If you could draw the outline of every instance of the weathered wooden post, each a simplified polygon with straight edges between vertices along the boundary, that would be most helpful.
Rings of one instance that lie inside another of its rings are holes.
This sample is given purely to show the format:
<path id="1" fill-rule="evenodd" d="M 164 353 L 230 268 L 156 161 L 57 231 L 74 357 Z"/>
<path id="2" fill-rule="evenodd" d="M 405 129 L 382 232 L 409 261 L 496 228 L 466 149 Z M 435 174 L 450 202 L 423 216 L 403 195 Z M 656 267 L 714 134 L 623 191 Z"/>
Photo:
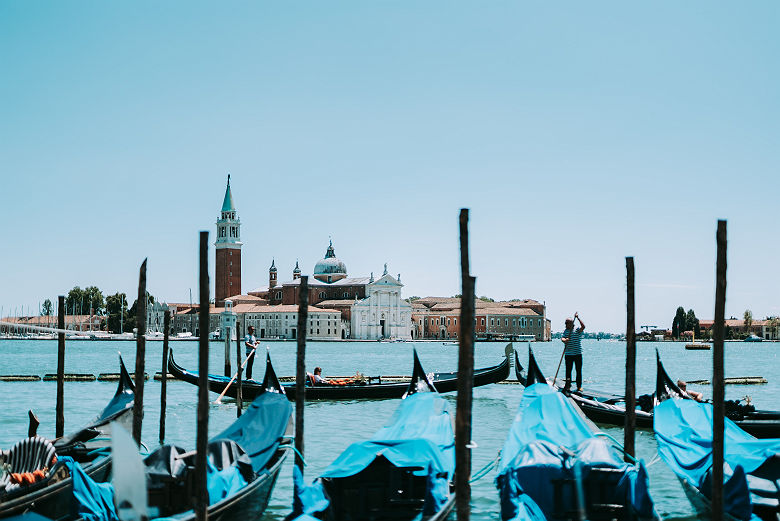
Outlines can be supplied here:
<path id="1" fill-rule="evenodd" d="M 159 442 L 162 446 L 165 436 L 166 409 L 167 403 L 167 380 L 168 368 L 169 346 L 169 339 L 171 314 L 169 310 L 166 310 L 164 316 L 164 333 L 162 357 L 161 380 L 161 394 L 160 398 L 161 402 L 160 423 L 159 430 Z"/>
<path id="2" fill-rule="evenodd" d="M 713 331 L 713 429 L 712 500 L 712 521 L 722 521 L 724 504 L 723 496 L 724 462 L 724 419 L 725 413 L 724 346 L 725 307 L 727 279 L 726 275 L 727 265 L 727 224 L 725 220 L 718 220 L 716 239 L 717 245 L 715 311 Z"/>
<path id="3" fill-rule="evenodd" d="M 242 340 L 239 333 L 240 331 L 240 325 L 237 319 L 236 324 L 236 337 L 237 359 L 236 357 L 237 365 L 237 393 L 236 397 L 237 409 L 237 417 L 241 417 L 243 405 L 242 388 L 242 373 L 243 369 L 242 362 L 242 355 L 241 351 L 242 345 Z"/>
<path id="4" fill-rule="evenodd" d="M 146 314 L 146 283 L 147 259 L 144 259 L 140 269 L 139 276 L 138 295 L 136 303 L 136 324 L 137 328 L 136 345 L 135 384 L 135 396 L 133 410 L 133 424 L 132 435 L 137 444 L 141 444 L 143 413 L 143 396 L 145 361 L 145 343 L 146 323 L 147 319 Z"/>
<path id="5" fill-rule="evenodd" d="M 296 409 L 295 432 L 295 445 L 297 450 L 295 460 L 295 464 L 303 476 L 304 468 L 304 463 L 302 458 L 304 453 L 304 420 L 305 386 L 306 380 L 305 357 L 307 323 L 308 301 L 308 276 L 302 276 L 300 280 L 298 308 L 297 339 L 296 382 Z"/>
<path id="6" fill-rule="evenodd" d="M 635 296 L 634 263 L 633 257 L 626 257 L 627 283 L 627 304 L 626 353 L 625 408 L 624 446 L 625 454 L 624 458 L 626 462 L 631 462 L 635 454 L 636 400 L 636 347 L 635 324 Z"/>
<path id="7" fill-rule="evenodd" d="M 469 259 L 468 226 L 468 209 L 461 209 L 459 218 L 462 286 L 458 369 L 457 402 L 455 429 L 455 449 L 456 463 L 455 476 L 457 521 L 468 521 L 470 517 L 470 509 L 471 489 L 470 485 L 471 463 L 471 441 L 472 401 L 474 358 L 475 277 L 470 276 Z"/>
<path id="8" fill-rule="evenodd" d="M 65 350 L 65 314 L 66 310 L 65 305 L 65 297 L 61 295 L 58 299 L 58 334 L 57 380 L 56 401 L 55 435 L 58 438 L 64 435 L 64 372 Z"/>
<path id="9" fill-rule="evenodd" d="M 228 325 L 224 329 L 223 333 L 225 336 L 224 343 L 225 341 L 224 350 L 224 375 L 230 379 L 232 373 L 231 368 L 230 354 L 231 340 L 231 329 Z M 236 332 L 237 338 L 239 334 Z"/>
<path id="10" fill-rule="evenodd" d="M 200 294 L 199 313 L 199 351 L 198 398 L 196 436 L 196 474 L 195 509 L 198 521 L 208 520 L 207 459 L 208 427 L 208 415 L 209 411 L 208 394 L 209 317 L 208 239 L 208 232 L 203 230 L 200 234 L 199 257 L 199 290 Z"/>

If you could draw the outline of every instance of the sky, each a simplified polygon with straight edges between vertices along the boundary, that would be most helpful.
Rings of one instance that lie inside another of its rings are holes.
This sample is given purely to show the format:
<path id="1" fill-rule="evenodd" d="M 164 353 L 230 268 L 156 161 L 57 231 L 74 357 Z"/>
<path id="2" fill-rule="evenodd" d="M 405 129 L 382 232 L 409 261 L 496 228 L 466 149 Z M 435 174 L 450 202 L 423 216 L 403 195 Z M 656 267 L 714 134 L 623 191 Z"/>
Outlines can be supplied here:
<path id="1" fill-rule="evenodd" d="M 704 319 L 713 317 L 717 219 L 728 219 L 727 317 L 751 309 L 755 318 L 780 314 L 779 240 L 780 152 L 780 4 L 774 1 L 726 2 L 427 2 L 72 2 L 9 0 L 0 4 L 0 219 L 7 233 L 0 257 L 0 306 L 21 313 L 78 285 L 137 294 L 138 268 L 148 258 L 148 290 L 163 301 L 186 302 L 197 293 L 198 231 L 209 230 L 213 296 L 213 242 L 228 173 L 241 223 L 244 292 L 265 284 L 274 258 L 282 280 L 288 280 L 297 259 L 305 275 L 324 254 L 330 238 L 352 276 L 400 272 L 406 296 L 449 296 L 460 293 L 459 208 L 470 208 L 470 269 L 477 278 L 477 294 L 499 299 L 530 298 L 545 302 L 555 332 L 577 310 L 591 331 L 625 332 L 626 256 L 635 257 L 637 325 L 670 326 L 678 305 Z"/>

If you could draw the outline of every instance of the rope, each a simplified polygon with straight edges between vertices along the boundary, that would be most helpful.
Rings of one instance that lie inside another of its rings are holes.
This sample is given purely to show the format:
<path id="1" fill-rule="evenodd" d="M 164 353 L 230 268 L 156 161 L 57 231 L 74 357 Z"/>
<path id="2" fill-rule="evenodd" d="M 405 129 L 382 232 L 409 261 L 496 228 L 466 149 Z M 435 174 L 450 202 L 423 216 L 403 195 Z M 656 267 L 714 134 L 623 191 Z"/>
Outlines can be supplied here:
<path id="1" fill-rule="evenodd" d="M 487 475 L 491 470 L 497 466 L 501 456 L 501 451 L 498 451 L 497 456 L 481 469 L 475 473 L 468 483 L 473 483 L 481 479 Z"/>
<path id="2" fill-rule="evenodd" d="M 303 456 L 297 449 L 294 445 L 295 444 L 291 444 L 287 445 L 283 445 L 285 446 L 283 447 L 294 451 L 296 455 L 300 458 L 303 463 L 304 466 L 308 466 L 307 465 L 306 461 Z M 290 439 L 294 440 L 296 436 L 290 435 L 283 435 L 282 438 L 285 439 Z"/>
<path id="3" fill-rule="evenodd" d="M 612 446 L 620 451 L 632 461 L 632 463 L 637 464 L 638 460 L 634 457 L 626 452 L 624 448 L 615 438 L 608 434 L 604 432 L 597 432 L 596 435 L 598 436 L 602 436 L 609 439 L 615 444 Z"/>

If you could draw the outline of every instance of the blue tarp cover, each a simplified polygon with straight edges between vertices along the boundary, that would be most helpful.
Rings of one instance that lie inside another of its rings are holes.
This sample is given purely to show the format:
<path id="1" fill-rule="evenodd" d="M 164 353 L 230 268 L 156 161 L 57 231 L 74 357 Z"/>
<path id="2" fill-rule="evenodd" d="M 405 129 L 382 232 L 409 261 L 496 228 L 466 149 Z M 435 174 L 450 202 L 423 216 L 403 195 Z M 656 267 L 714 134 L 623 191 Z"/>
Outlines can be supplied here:
<path id="1" fill-rule="evenodd" d="M 97 483 L 86 474 L 81 466 L 70 457 L 62 456 L 58 458 L 58 463 L 67 467 L 73 482 L 73 505 L 72 512 L 76 517 L 90 521 L 117 521 L 118 517 L 114 505 L 114 493 L 113 486 L 109 483 Z"/>
<path id="2" fill-rule="evenodd" d="M 708 474 L 712 465 L 712 433 L 713 405 L 689 400 L 669 399 L 654 408 L 654 427 L 660 456 L 676 474 L 709 496 L 710 490 Z M 780 439 L 757 439 L 745 432 L 730 420 L 725 417 L 724 444 L 724 475 L 726 482 L 724 493 L 726 511 L 740 519 L 750 519 L 750 496 L 745 474 L 755 470 L 776 455 L 780 455 Z"/>
<path id="3" fill-rule="evenodd" d="M 228 439 L 236 442 L 246 453 L 251 458 L 253 470 L 257 472 L 263 469 L 272 456 L 279 444 L 285 432 L 292 413 L 292 406 L 286 396 L 281 394 L 266 392 L 258 396 L 238 419 L 226 429 L 212 438 L 216 440 L 221 439 Z"/>
<path id="4" fill-rule="evenodd" d="M 320 478 L 341 478 L 357 474 L 370 465 L 377 457 L 382 456 L 398 467 L 422 467 L 417 475 L 428 476 L 427 491 L 423 513 L 430 514 L 439 510 L 449 497 L 449 484 L 454 472 L 454 436 L 451 416 L 445 399 L 433 392 L 414 393 L 402 400 L 388 424 L 377 431 L 370 440 L 351 444 L 322 474 Z M 330 505 L 318 480 L 310 486 L 306 486 L 300 477 L 294 474 L 295 492 L 293 511 L 294 515 L 306 514 L 310 515 L 324 511 Z"/>
<path id="5" fill-rule="evenodd" d="M 636 466 L 623 462 L 622 455 L 603 438 L 596 436 L 588 423 L 563 394 L 544 382 L 526 388 L 515 419 L 504 445 L 497 480 L 501 503 L 501 516 L 503 520 L 540 519 L 555 519 L 554 512 L 568 509 L 576 503 L 573 487 L 564 487 L 558 503 L 554 502 L 552 482 L 558 479 L 573 479 L 573 465 L 581 466 L 583 480 L 591 486 L 600 480 L 611 496 L 608 502 L 629 505 L 638 516 L 647 517 L 653 516 L 653 504 L 648 492 L 648 479 L 643 463 Z M 604 468 L 621 470 L 610 478 L 590 473 Z"/>

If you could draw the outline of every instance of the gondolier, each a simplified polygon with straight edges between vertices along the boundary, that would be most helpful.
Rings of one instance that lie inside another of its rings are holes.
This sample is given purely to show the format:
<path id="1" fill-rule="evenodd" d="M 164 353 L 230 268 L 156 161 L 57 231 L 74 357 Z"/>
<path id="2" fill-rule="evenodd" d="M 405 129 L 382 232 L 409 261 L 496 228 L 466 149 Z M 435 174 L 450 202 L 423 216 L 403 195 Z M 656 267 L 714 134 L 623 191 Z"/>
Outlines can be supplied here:
<path id="1" fill-rule="evenodd" d="M 256 351 L 258 344 L 257 340 L 254 334 L 254 329 L 253 325 L 248 327 L 248 332 L 244 339 L 245 345 L 245 352 L 247 357 L 246 376 L 247 380 L 252 378 L 252 369 L 255 356 L 254 355 Z"/>
<path id="2" fill-rule="evenodd" d="M 564 391 L 570 392 L 572 375 L 572 368 L 576 366 L 577 376 L 577 391 L 582 391 L 582 357 L 581 336 L 586 327 L 576 312 L 573 319 L 567 318 L 565 321 L 565 330 L 563 334 L 562 340 L 565 345 L 565 357 L 566 373 Z M 574 319 L 579 321 L 580 327 L 574 330 Z"/>

